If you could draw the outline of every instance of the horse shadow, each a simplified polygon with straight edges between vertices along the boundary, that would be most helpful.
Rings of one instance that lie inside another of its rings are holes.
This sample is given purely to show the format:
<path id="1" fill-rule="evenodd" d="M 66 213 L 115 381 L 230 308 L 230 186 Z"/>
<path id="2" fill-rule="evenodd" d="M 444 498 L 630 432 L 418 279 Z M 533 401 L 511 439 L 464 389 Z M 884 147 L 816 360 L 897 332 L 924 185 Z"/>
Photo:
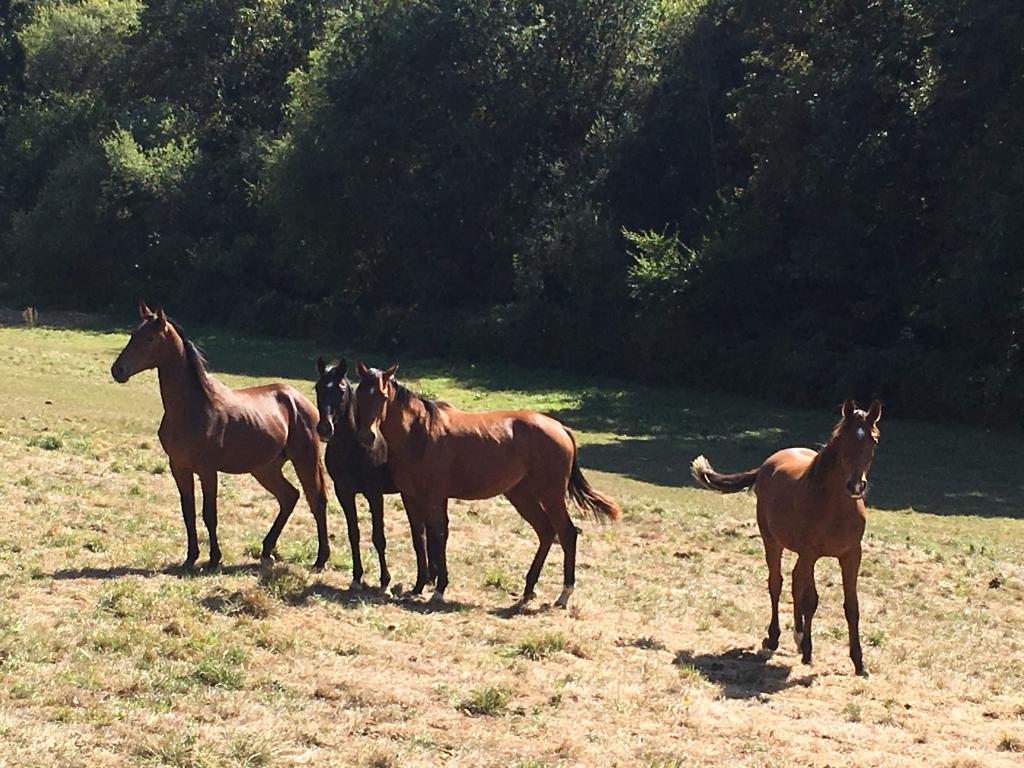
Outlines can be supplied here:
<path id="1" fill-rule="evenodd" d="M 518 600 L 508 606 L 491 608 L 488 612 L 490 615 L 507 620 L 519 617 L 533 617 L 556 610 L 564 612 L 564 609 L 555 609 L 554 602 L 525 602 Z"/>
<path id="2" fill-rule="evenodd" d="M 455 613 L 478 607 L 473 604 L 447 599 L 441 602 L 433 602 L 420 597 L 401 593 L 395 594 L 388 590 L 377 587 L 365 586 L 361 589 L 341 588 L 321 581 L 309 585 L 302 594 L 302 603 L 314 596 L 333 603 L 348 607 L 353 607 L 366 604 L 381 605 L 391 605 L 413 613 L 424 614 L 434 614 Z"/>
<path id="3" fill-rule="evenodd" d="M 190 578 L 206 576 L 229 575 L 259 571 L 259 563 L 239 563 L 228 565 L 222 565 L 212 571 L 205 568 L 187 569 L 180 564 L 171 564 L 157 568 L 145 568 L 130 566 L 114 566 L 105 568 L 91 567 L 57 569 L 47 577 L 56 581 L 86 579 L 109 580 L 132 576 L 151 577 L 159 575 L 174 576 L 181 578 Z"/>
<path id="4" fill-rule="evenodd" d="M 734 648 L 721 653 L 694 654 L 685 650 L 676 653 L 673 664 L 681 668 L 691 668 L 707 680 L 719 686 L 724 697 L 732 699 L 751 699 L 763 694 L 773 694 L 795 686 L 810 686 L 816 678 L 816 673 L 793 678 L 791 666 L 771 662 L 768 658 L 744 648 Z"/>

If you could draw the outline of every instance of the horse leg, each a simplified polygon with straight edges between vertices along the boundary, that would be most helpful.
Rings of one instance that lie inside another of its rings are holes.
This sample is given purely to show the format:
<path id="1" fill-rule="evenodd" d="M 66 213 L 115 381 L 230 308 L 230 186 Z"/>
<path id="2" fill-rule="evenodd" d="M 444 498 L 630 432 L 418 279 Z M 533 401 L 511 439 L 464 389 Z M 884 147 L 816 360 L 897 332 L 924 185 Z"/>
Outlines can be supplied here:
<path id="1" fill-rule="evenodd" d="M 203 520 L 209 536 L 210 559 L 207 567 L 210 572 L 218 569 L 221 559 L 221 554 L 217 537 L 217 500 L 218 480 L 217 471 L 201 474 L 200 479 L 202 490 L 202 512 Z"/>
<path id="2" fill-rule="evenodd" d="M 426 548 L 426 525 L 420 502 L 403 494 L 401 496 L 407 515 L 410 527 L 412 541 L 417 563 L 417 578 L 411 594 L 416 595 L 421 595 L 428 579 L 428 572 Z"/>
<path id="3" fill-rule="evenodd" d="M 261 560 L 264 565 L 269 565 L 282 530 L 299 499 L 300 493 L 284 476 L 281 471 L 283 462 L 275 462 L 269 466 L 253 472 L 253 476 L 260 484 L 264 488 L 276 498 L 279 504 L 279 512 L 264 540 L 262 545 Z"/>
<path id="4" fill-rule="evenodd" d="M 553 605 L 560 608 L 566 608 L 575 586 L 575 566 L 578 531 L 569 516 L 567 506 L 564 486 L 556 491 L 542 497 L 541 506 L 545 513 L 549 524 L 555 532 L 563 551 L 563 590 Z"/>
<path id="5" fill-rule="evenodd" d="M 508 499 L 527 522 L 534 528 L 539 540 L 538 548 L 526 576 L 525 586 L 522 598 L 523 603 L 535 598 L 535 588 L 545 561 L 555 537 L 555 532 L 547 518 L 540 504 L 526 490 L 517 486 L 505 494 Z"/>
<path id="6" fill-rule="evenodd" d="M 330 556 L 330 546 L 328 537 L 326 513 L 327 509 L 326 485 L 319 450 L 319 443 L 314 433 L 308 443 L 304 442 L 296 449 L 290 446 L 288 456 L 294 467 L 316 524 L 318 540 L 318 552 L 311 570 L 320 571 L 325 567 Z"/>
<path id="7" fill-rule="evenodd" d="M 848 626 L 850 654 L 857 675 L 867 677 L 868 674 L 864 666 L 859 635 L 859 604 L 857 592 L 857 583 L 862 554 L 860 544 L 854 549 L 839 558 L 843 583 L 844 597 L 844 612 Z"/>
<path id="8" fill-rule="evenodd" d="M 355 494 L 348 491 L 343 493 L 336 483 L 335 488 L 337 498 L 344 512 L 352 557 L 352 580 L 350 590 L 360 590 L 364 587 L 363 576 L 364 571 L 361 559 L 360 542 Z"/>
<path id="9" fill-rule="evenodd" d="M 386 541 L 383 518 L 384 501 L 382 492 L 371 492 L 367 497 L 370 509 L 372 528 L 372 540 L 379 559 L 381 589 L 386 589 L 391 579 L 386 560 Z"/>
<path id="10" fill-rule="evenodd" d="M 771 620 L 767 632 L 767 636 L 762 643 L 762 649 L 771 652 L 777 650 L 781 633 L 779 619 L 779 604 L 783 581 L 781 569 L 782 547 L 775 539 L 767 535 L 763 535 L 763 540 L 765 551 L 765 557 L 768 569 L 768 587 L 772 606 Z"/>
<path id="11" fill-rule="evenodd" d="M 802 653 L 802 662 L 810 665 L 812 657 L 811 627 L 813 617 L 818 605 L 818 596 L 814 580 L 814 569 L 816 558 L 800 555 L 795 566 L 793 574 L 794 606 L 795 616 L 794 636 L 798 646 Z"/>
<path id="12" fill-rule="evenodd" d="M 427 538 L 428 558 L 431 565 L 436 564 L 436 583 L 435 590 L 431 597 L 431 602 L 442 602 L 444 598 L 444 593 L 448 585 L 448 573 L 446 559 L 446 553 L 449 523 L 447 498 L 430 505 L 427 529 Z"/>
<path id="13" fill-rule="evenodd" d="M 199 555 L 196 524 L 194 477 L 191 470 L 183 469 L 171 464 L 171 472 L 177 486 L 179 493 L 182 513 L 186 531 L 187 543 L 187 555 L 183 565 L 186 570 L 193 570 Z"/>

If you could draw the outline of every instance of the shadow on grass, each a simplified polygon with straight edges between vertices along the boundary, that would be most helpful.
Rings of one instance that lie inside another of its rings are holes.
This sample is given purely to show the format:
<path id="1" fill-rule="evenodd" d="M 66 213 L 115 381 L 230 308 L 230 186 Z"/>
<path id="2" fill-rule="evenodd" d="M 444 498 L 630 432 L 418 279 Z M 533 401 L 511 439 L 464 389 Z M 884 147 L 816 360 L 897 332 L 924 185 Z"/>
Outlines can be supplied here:
<path id="1" fill-rule="evenodd" d="M 792 667 L 771 663 L 761 656 L 746 649 L 735 648 L 719 654 L 694 654 L 688 651 L 680 651 L 675 655 L 674 665 L 685 671 L 693 670 L 703 678 L 719 686 L 724 697 L 734 699 L 745 699 L 754 698 L 761 694 L 771 694 L 796 686 L 808 686 L 815 680 L 815 674 L 795 678 L 791 676 Z"/>
<path id="2" fill-rule="evenodd" d="M 826 439 L 839 415 L 839 404 L 832 411 L 778 407 L 755 399 L 640 384 L 531 369 L 500 363 L 476 364 L 402 358 L 402 373 L 412 378 L 442 378 L 469 392 L 496 393 L 512 407 L 522 396 L 573 403 L 550 413 L 578 433 L 582 466 L 665 487 L 692 487 L 688 462 L 703 453 L 719 471 L 730 472 L 754 468 L 778 449 L 795 446 L 816 447 Z M 911 509 L 932 514 L 1024 518 L 1024 480 L 1018 468 L 1024 465 L 1024 440 L 1019 433 L 994 431 L 962 425 L 943 425 L 894 419 L 886 412 L 881 423 L 882 437 L 873 470 L 869 506 L 893 510 Z M 218 329 L 195 326 L 185 329 L 206 350 L 213 371 L 262 379 L 290 378 L 309 381 L 308 395 L 312 390 L 315 357 L 360 356 L 347 349 L 329 349 L 315 342 L 248 337 Z M 113 321 L 74 314 L 68 318 L 65 326 L 113 331 Z M 382 364 L 398 358 L 364 351 L 365 360 Z M 453 399 L 453 404 L 471 407 L 473 403 L 448 393 L 436 393 Z M 61 327 L 60 318 L 46 318 L 44 324 Z"/>
<path id="3" fill-rule="evenodd" d="M 106 580 L 132 576 L 150 577 L 160 575 L 170 575 L 182 578 L 200 578 L 206 576 L 231 575 L 259 571 L 259 563 L 238 563 L 240 564 L 223 565 L 212 571 L 204 568 L 187 569 L 180 564 L 167 565 L 161 568 L 143 568 L 128 566 L 114 566 L 106 568 L 86 567 L 75 569 L 60 569 L 42 577 L 59 581 L 66 580 L 89 579 Z"/>
<path id="4" fill-rule="evenodd" d="M 554 611 L 565 613 L 565 609 L 559 607 L 555 607 L 554 602 L 544 602 L 535 600 L 525 603 L 521 600 L 518 600 L 507 607 L 498 607 L 489 609 L 488 613 L 496 617 L 504 619 L 511 619 L 519 617 L 531 617 L 540 615 Z"/>
<path id="5" fill-rule="evenodd" d="M 421 597 L 415 597 L 408 595 L 393 595 L 389 592 L 378 587 L 365 587 L 361 590 L 348 588 L 340 588 L 320 582 L 310 585 L 306 590 L 304 599 L 314 595 L 331 602 L 349 607 L 353 607 L 363 604 L 392 605 L 407 611 L 420 614 L 447 613 L 454 613 L 478 607 L 472 604 L 453 600 L 445 600 L 441 602 L 432 602 Z"/>

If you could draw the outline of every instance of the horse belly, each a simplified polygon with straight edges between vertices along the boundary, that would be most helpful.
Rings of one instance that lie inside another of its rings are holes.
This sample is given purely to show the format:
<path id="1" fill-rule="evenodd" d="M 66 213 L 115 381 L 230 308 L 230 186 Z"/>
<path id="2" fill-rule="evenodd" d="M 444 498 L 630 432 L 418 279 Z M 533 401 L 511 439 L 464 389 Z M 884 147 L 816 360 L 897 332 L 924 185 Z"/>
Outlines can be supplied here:
<path id="1" fill-rule="evenodd" d="M 467 445 L 456 451 L 448 469 L 447 497 L 469 500 L 481 500 L 501 495 L 516 485 L 525 476 L 525 468 L 511 445 L 498 443 L 471 446 Z"/>
<path id="2" fill-rule="evenodd" d="M 267 465 L 281 458 L 285 448 L 285 441 L 278 429 L 255 428 L 245 422 L 237 424 L 229 424 L 224 431 L 222 438 L 211 443 L 205 453 L 209 463 L 219 471 L 231 474 L 243 474 Z"/>

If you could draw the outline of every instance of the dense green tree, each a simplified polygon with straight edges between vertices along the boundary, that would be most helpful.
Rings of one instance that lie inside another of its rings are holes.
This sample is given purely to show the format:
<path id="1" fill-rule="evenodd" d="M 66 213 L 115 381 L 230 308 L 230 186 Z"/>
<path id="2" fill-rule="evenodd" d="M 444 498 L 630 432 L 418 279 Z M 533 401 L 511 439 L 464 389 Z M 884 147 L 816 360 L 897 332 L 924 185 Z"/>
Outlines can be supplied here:
<path id="1" fill-rule="evenodd" d="M 879 395 L 899 411 L 992 421 L 1019 420 L 1024 408 L 1024 11 L 1016 0 L 967 3 L 962 0 L 602 0 L 245 0 L 0 0 L 0 299 L 103 309 L 145 295 L 184 314 L 284 333 L 322 333 L 334 342 L 388 345 L 430 353 L 494 355 L 605 371 L 621 349 L 649 377 L 809 403 Z"/>

